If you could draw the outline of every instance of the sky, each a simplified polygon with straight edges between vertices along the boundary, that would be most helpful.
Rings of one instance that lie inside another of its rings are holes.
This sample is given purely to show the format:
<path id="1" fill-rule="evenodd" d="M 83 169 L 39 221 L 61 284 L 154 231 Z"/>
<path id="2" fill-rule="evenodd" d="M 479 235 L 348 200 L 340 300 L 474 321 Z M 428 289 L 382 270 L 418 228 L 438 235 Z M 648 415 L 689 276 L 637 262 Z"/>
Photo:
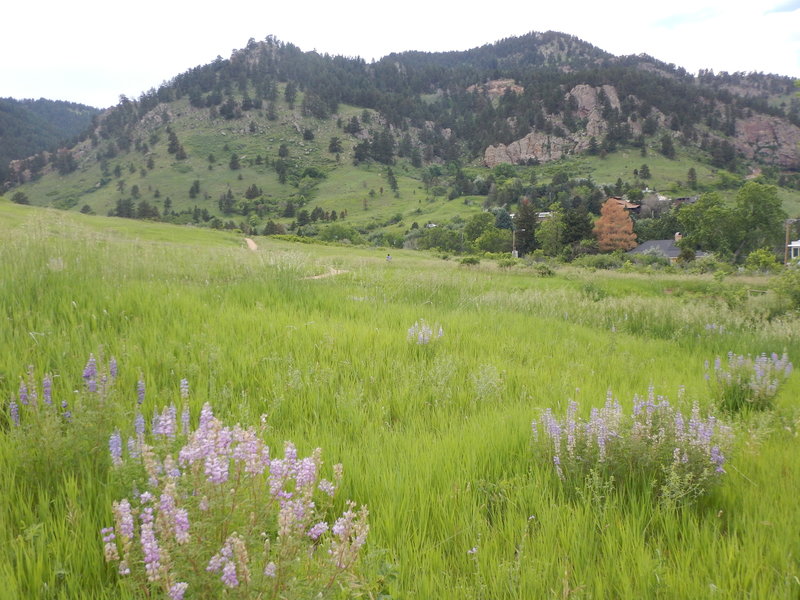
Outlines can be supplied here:
<path id="1" fill-rule="evenodd" d="M 800 0 L 671 0 L 661 3 L 644 0 L 558 1 L 505 0 L 497 6 L 487 2 L 418 0 L 382 4 L 373 0 L 301 1 L 238 0 L 234 2 L 186 2 L 182 0 L 140 0 L 129 4 L 95 0 L 43 0 L 39 2 L 11 2 L 3 8 L 3 25 L 0 29 L 0 97 L 61 99 L 102 108 L 117 104 L 121 94 L 133 98 L 187 70 L 244 47 L 249 39 L 263 40 L 268 34 L 306 50 L 363 58 L 369 62 L 393 52 L 464 50 L 530 32 L 558 31 L 571 34 L 615 55 L 644 53 L 695 73 L 700 69 L 774 73 L 800 78 Z"/>

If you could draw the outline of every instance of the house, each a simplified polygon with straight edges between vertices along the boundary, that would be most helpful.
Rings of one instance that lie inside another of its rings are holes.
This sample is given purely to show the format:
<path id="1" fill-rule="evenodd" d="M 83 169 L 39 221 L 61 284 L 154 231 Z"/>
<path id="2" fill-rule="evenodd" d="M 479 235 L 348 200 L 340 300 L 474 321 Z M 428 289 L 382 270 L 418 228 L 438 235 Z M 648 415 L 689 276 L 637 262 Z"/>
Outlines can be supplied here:
<path id="1" fill-rule="evenodd" d="M 632 255 L 641 254 L 657 254 L 669 259 L 670 263 L 676 262 L 681 253 L 681 249 L 677 244 L 683 236 L 677 231 L 673 239 L 659 240 L 650 240 L 643 243 L 626 253 Z M 701 251 L 695 251 L 695 258 L 707 257 L 708 253 Z"/>
<path id="2" fill-rule="evenodd" d="M 621 197 L 617 196 L 613 196 L 608 199 L 610 200 L 614 200 L 627 211 L 634 213 L 638 213 L 641 207 L 641 205 L 633 203 Z"/>
<path id="3" fill-rule="evenodd" d="M 788 243 L 787 249 L 788 247 L 788 259 L 793 260 L 800 259 L 800 239 Z"/>

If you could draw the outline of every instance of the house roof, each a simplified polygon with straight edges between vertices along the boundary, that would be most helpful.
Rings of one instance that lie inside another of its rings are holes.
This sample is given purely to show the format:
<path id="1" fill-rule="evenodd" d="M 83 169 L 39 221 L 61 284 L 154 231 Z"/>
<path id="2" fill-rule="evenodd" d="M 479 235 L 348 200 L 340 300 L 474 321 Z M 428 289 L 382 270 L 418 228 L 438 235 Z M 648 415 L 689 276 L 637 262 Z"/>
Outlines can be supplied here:
<path id="1" fill-rule="evenodd" d="M 667 239 L 665 240 L 651 240 L 644 242 L 635 248 L 627 252 L 627 254 L 638 254 L 653 253 L 660 254 L 665 257 L 674 260 L 680 256 L 681 250 L 675 243 L 675 239 Z M 707 256 L 706 252 L 698 250 L 694 253 L 696 258 Z"/>
<path id="2" fill-rule="evenodd" d="M 667 239 L 665 240 L 650 240 L 643 243 L 626 253 L 631 254 L 658 253 L 668 258 L 675 259 L 679 256 L 681 251 L 679 247 L 675 245 L 675 239 Z"/>
<path id="3" fill-rule="evenodd" d="M 800 247 L 800 239 L 799 239 L 789 243 L 788 247 L 793 248 Z"/>

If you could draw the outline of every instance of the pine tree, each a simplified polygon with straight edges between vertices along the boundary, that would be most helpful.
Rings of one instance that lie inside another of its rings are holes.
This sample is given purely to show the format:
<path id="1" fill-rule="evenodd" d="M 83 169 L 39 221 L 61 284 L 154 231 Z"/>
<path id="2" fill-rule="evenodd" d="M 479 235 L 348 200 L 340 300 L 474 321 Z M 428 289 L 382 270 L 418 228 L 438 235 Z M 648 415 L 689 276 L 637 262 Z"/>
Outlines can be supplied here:
<path id="1" fill-rule="evenodd" d="M 616 250 L 630 250 L 636 246 L 636 235 L 633 231 L 633 223 L 625 208 L 615 198 L 610 198 L 601 206 L 601 215 L 595 224 L 593 231 L 598 241 L 598 246 L 601 252 L 610 252 Z"/>

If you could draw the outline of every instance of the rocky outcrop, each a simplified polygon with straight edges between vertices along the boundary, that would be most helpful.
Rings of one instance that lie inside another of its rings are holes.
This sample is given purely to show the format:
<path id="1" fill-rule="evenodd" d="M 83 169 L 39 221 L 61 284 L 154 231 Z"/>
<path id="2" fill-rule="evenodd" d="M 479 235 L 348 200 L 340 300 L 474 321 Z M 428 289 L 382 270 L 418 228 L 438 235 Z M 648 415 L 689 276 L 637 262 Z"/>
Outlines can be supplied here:
<path id="1" fill-rule="evenodd" d="M 800 168 L 800 128 L 776 117 L 764 115 L 754 115 L 746 119 L 737 119 L 734 146 L 748 160 L 756 160 L 777 165 L 783 168 L 795 169 Z"/>
<path id="2" fill-rule="evenodd" d="M 557 160 L 568 154 L 572 154 L 577 144 L 572 140 L 539 132 L 532 132 L 523 138 L 506 145 L 489 146 L 485 151 L 484 160 L 485 165 L 491 167 L 502 163 L 523 164 L 533 160 L 540 162 L 547 162 Z"/>
<path id="3" fill-rule="evenodd" d="M 513 79 L 500 79 L 498 80 L 491 80 L 482 85 L 472 85 L 467 88 L 467 92 L 480 91 L 484 92 L 491 98 L 497 98 L 503 95 L 509 89 L 520 96 L 524 92 L 524 88 L 516 83 Z"/>
<path id="4" fill-rule="evenodd" d="M 581 130 L 562 136 L 549 134 L 539 131 L 534 131 L 508 145 L 500 144 L 488 147 L 484 154 L 484 163 L 490 167 L 503 163 L 524 164 L 530 162 L 546 162 L 558 160 L 564 156 L 583 152 L 588 149 L 593 136 L 599 143 L 608 131 L 608 125 L 602 114 L 603 106 L 599 96 L 602 89 L 612 108 L 619 109 L 621 105 L 616 89 L 612 86 L 594 87 L 581 83 L 568 92 L 566 96 L 572 96 L 576 102 L 575 118 L 586 124 Z M 560 117 L 551 115 L 549 121 L 560 130 L 566 131 Z M 639 123 L 631 123 L 632 129 L 637 134 L 636 127 L 641 128 Z"/>

